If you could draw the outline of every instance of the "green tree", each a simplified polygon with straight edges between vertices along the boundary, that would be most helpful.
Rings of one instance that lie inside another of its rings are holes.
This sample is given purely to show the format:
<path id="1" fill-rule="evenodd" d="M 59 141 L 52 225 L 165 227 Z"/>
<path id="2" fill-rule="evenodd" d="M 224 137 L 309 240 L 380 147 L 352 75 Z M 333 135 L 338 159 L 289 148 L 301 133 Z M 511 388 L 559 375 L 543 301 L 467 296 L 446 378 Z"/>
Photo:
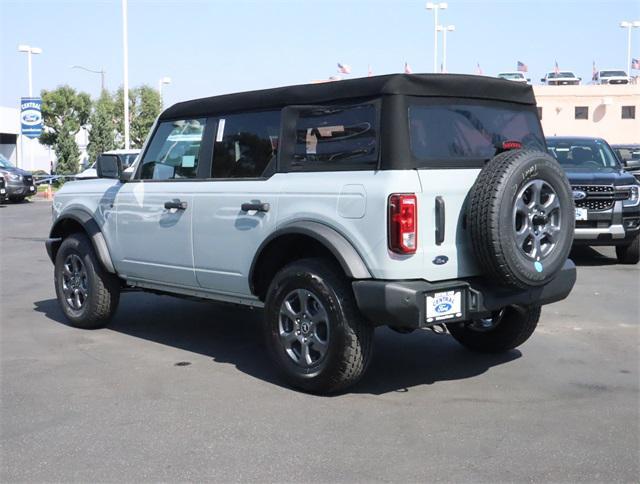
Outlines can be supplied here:
<path id="1" fill-rule="evenodd" d="M 89 119 L 89 123 L 91 127 L 89 134 L 89 141 L 87 149 L 90 161 L 95 161 L 100 153 L 116 148 L 116 133 L 115 104 L 111 95 L 107 90 L 103 90 L 100 97 L 94 104 L 94 108 Z"/>
<path id="2" fill-rule="evenodd" d="M 64 123 L 58 135 L 56 144 L 53 146 L 57 159 L 56 174 L 77 174 L 79 167 L 79 160 L 80 152 L 76 143 L 75 140 L 74 134 L 71 134 L 71 129 Z"/>
<path id="3" fill-rule="evenodd" d="M 147 85 L 143 85 L 129 91 L 130 144 L 132 148 L 141 148 L 155 120 L 160 113 L 161 109 L 160 97 L 158 91 Z M 123 147 L 124 133 L 124 111 L 123 90 L 121 87 L 117 92 L 115 97 L 116 109 L 116 117 L 118 121 L 118 131 L 121 136 L 120 146 Z"/>
<path id="4" fill-rule="evenodd" d="M 45 128 L 40 138 L 40 143 L 53 148 L 57 158 L 57 172 L 64 174 L 75 174 L 78 169 L 79 150 L 75 142 L 75 136 L 83 125 L 87 123 L 91 108 L 91 99 L 87 93 L 79 92 L 65 84 L 52 91 L 43 90 L 41 94 L 42 100 L 42 115 Z"/>

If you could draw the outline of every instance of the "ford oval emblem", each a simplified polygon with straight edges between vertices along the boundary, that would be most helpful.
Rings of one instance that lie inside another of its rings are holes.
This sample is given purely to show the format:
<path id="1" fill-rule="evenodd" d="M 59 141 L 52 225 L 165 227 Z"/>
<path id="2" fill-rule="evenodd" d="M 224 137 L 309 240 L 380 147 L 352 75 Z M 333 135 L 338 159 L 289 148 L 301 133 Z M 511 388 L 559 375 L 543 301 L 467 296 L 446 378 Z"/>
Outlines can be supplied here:
<path id="1" fill-rule="evenodd" d="M 585 192 L 581 190 L 573 190 L 573 199 L 576 200 L 582 200 L 586 198 L 587 196 L 586 192 Z"/>
<path id="2" fill-rule="evenodd" d="M 432 262 L 436 265 L 442 265 L 448 262 L 448 257 L 444 255 L 439 255 L 435 257 Z"/>

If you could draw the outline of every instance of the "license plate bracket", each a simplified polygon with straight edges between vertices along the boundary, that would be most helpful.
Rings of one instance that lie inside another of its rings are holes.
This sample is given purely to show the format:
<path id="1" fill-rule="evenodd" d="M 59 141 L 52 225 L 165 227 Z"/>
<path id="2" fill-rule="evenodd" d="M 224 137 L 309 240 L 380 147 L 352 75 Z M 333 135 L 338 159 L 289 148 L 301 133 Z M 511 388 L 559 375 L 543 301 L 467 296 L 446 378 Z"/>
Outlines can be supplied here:
<path id="1" fill-rule="evenodd" d="M 585 221 L 588 220 L 588 212 L 587 208 L 575 208 L 575 220 L 581 221 Z"/>
<path id="2" fill-rule="evenodd" d="M 466 310 L 465 306 L 466 296 L 466 290 L 462 288 L 429 292 L 425 294 L 426 308 L 426 322 L 431 324 L 442 323 L 446 323 L 466 320 Z"/>

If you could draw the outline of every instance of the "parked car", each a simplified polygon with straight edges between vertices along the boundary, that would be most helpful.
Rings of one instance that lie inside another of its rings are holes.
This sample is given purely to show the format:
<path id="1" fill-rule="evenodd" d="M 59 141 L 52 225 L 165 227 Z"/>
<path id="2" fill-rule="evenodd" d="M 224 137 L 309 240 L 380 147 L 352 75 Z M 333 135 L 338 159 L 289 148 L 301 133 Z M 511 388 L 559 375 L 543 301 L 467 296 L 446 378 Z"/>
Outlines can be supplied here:
<path id="1" fill-rule="evenodd" d="M 475 76 L 394 74 L 322 84 L 296 86 L 213 97 L 178 103 L 161 113 L 131 177 L 124 177 L 117 159 L 100 158 L 97 163 L 98 181 L 66 183 L 55 195 L 53 225 L 45 247 L 55 265 L 55 287 L 60 307 L 72 325 L 89 329 L 105 326 L 115 311 L 121 291 L 134 289 L 207 299 L 263 308 L 266 343 L 274 363 L 294 387 L 323 394 L 342 390 L 360 379 L 370 360 L 375 326 L 386 325 L 405 333 L 422 327 L 448 332 L 465 347 L 482 352 L 508 351 L 528 340 L 538 323 L 541 306 L 567 297 L 576 279 L 575 265 L 567 258 L 573 241 L 574 210 L 568 178 L 547 151 L 531 86 Z"/>
<path id="2" fill-rule="evenodd" d="M 552 137 L 546 139 L 549 151 L 563 167 L 572 186 L 576 212 L 575 244 L 598 246 L 615 246 L 618 259 L 622 264 L 637 264 L 640 259 L 640 184 L 632 175 L 624 171 L 615 154 L 606 141 L 600 138 L 560 137 Z"/>
<path id="3" fill-rule="evenodd" d="M 2 203 L 6 201 L 8 197 L 7 195 L 6 188 L 6 183 L 4 177 L 0 176 L 0 203 Z"/>
<path id="4" fill-rule="evenodd" d="M 517 71 L 512 72 L 502 72 L 497 74 L 498 79 L 499 78 L 516 82 L 527 83 L 531 80 L 525 76 L 523 72 Z"/>
<path id="5" fill-rule="evenodd" d="M 0 175 L 5 179 L 7 197 L 14 202 L 21 202 L 27 197 L 35 194 L 36 190 L 32 174 L 29 172 L 16 167 L 4 156 L 0 153 Z"/>
<path id="6" fill-rule="evenodd" d="M 640 181 L 640 144 L 619 144 L 611 146 L 625 170 L 635 176 L 638 181 Z"/>
<path id="7" fill-rule="evenodd" d="M 139 149 L 134 149 L 126 150 L 122 149 L 120 150 L 111 150 L 101 154 L 102 157 L 109 156 L 118 158 L 123 168 L 126 169 L 134 163 L 140 151 Z M 78 179 L 82 179 L 97 178 L 96 163 L 94 162 L 89 168 L 78 174 L 75 178 Z"/>
<path id="8" fill-rule="evenodd" d="M 548 85 L 580 85 L 581 78 L 577 77 L 573 72 L 569 71 L 561 71 L 559 72 L 550 72 L 545 75 L 541 80 L 542 83 Z"/>
<path id="9" fill-rule="evenodd" d="M 629 84 L 629 78 L 624 70 L 616 70 L 610 69 L 608 70 L 603 70 L 597 71 L 593 79 L 596 84 Z"/>

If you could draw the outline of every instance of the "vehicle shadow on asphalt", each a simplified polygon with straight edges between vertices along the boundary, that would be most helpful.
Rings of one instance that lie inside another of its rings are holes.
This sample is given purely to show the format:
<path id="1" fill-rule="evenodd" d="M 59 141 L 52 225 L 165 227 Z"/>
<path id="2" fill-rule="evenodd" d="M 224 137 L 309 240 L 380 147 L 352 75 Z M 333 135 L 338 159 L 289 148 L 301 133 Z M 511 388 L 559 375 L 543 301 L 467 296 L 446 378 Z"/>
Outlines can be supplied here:
<path id="1" fill-rule="evenodd" d="M 239 370 L 253 377 L 283 387 L 287 387 L 269 359 L 262 339 L 262 311 L 219 304 L 183 300 L 166 296 L 137 293 L 122 295 L 120 306 L 107 330 L 113 331 L 211 357 L 214 362 L 232 364 Z M 444 381 L 471 378 L 484 373 L 492 367 L 512 361 L 522 356 L 518 350 L 496 355 L 475 354 L 464 349 L 448 335 L 438 335 L 422 330 L 407 334 L 400 334 L 386 328 L 378 328 L 375 335 L 374 354 L 368 370 L 363 379 L 345 393 L 379 395 L 391 392 L 407 392 L 413 387 Z M 35 310 L 45 315 L 48 319 L 64 325 L 68 324 L 54 298 L 35 302 Z M 182 359 L 188 361 L 188 354 Z"/>
<path id="2" fill-rule="evenodd" d="M 614 265 L 618 264 L 617 258 L 613 257 L 609 257 L 589 246 L 576 246 L 578 247 L 573 247 L 569 257 L 573 260 L 576 266 L 601 266 Z"/>

